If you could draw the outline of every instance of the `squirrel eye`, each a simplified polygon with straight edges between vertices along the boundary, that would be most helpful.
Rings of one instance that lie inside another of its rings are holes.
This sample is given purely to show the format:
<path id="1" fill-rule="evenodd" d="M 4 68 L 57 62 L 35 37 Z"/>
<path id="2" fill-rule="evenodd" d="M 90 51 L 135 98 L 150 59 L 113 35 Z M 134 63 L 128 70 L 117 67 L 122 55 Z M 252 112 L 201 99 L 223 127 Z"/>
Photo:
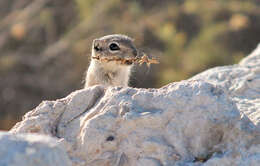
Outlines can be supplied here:
<path id="1" fill-rule="evenodd" d="M 115 51 L 120 50 L 120 49 L 118 45 L 119 44 L 113 43 L 112 42 L 109 46 L 109 47 L 111 51 Z"/>

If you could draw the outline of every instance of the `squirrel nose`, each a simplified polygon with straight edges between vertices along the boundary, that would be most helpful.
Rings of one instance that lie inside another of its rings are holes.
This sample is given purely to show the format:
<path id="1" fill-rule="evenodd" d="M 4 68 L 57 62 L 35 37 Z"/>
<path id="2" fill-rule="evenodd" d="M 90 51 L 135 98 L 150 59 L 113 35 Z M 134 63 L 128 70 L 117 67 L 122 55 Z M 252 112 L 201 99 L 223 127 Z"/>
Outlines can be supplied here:
<path id="1" fill-rule="evenodd" d="M 102 51 L 102 48 L 99 40 L 94 40 L 93 44 L 94 46 L 94 50 L 98 52 Z"/>

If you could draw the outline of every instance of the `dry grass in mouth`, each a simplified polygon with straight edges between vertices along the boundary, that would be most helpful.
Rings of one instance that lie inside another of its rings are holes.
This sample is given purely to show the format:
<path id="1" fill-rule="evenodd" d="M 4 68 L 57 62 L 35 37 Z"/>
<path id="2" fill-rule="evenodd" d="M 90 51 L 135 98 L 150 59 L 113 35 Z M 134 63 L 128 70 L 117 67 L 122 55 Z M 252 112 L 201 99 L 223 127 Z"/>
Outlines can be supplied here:
<path id="1" fill-rule="evenodd" d="M 96 59 L 101 61 L 102 62 L 108 62 L 113 61 L 117 62 L 121 64 L 130 65 L 134 63 L 136 63 L 140 65 L 143 65 L 141 64 L 145 63 L 149 66 L 151 64 L 158 64 L 159 62 L 159 61 L 153 58 L 150 59 L 147 55 L 145 55 L 141 57 L 129 58 L 125 58 L 111 57 L 107 58 L 107 57 L 100 58 L 99 56 L 94 57 L 92 56 L 93 59 Z"/>

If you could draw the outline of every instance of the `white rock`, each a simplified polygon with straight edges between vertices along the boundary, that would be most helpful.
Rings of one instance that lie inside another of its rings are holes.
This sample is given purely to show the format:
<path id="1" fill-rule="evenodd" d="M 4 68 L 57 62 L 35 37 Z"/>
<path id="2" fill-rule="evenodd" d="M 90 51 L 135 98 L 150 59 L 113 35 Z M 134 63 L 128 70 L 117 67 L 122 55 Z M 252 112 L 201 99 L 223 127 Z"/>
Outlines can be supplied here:
<path id="1" fill-rule="evenodd" d="M 191 80 L 195 80 L 202 79 L 215 85 L 221 86 L 235 103 L 240 111 L 248 116 L 256 126 L 260 129 L 260 43 L 257 49 L 247 57 L 242 60 L 238 65 L 219 67 L 214 68 L 206 71 L 191 78 Z"/>
<path id="2" fill-rule="evenodd" d="M 57 140 L 53 138 L 45 136 L 33 134 L 13 134 L 2 132 L 0 132 L 0 166 L 55 166 L 70 166 L 71 162 L 66 153 L 63 149 L 59 144 Z"/>
<path id="3" fill-rule="evenodd" d="M 70 156 L 74 165 L 80 165 L 97 166 L 101 165 L 130 166 L 174 166 L 192 166 L 205 165 L 209 166 L 222 165 L 258 166 L 260 159 L 260 52 L 260 46 L 258 49 L 237 65 L 213 68 L 194 77 L 189 80 L 173 83 L 159 89 L 142 89 L 114 87 L 106 89 L 100 85 L 74 92 L 62 100 L 44 102 L 34 110 L 26 114 L 23 121 L 15 125 L 11 131 L 15 133 L 28 132 L 35 132 L 49 135 L 60 138 Z"/>

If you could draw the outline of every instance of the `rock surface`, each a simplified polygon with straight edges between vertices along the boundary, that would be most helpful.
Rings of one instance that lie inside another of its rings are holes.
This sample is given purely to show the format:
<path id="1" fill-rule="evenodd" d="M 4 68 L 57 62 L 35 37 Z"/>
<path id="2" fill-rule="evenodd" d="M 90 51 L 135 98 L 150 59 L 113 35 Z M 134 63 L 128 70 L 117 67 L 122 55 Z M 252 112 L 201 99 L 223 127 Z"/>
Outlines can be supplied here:
<path id="1" fill-rule="evenodd" d="M 55 166 L 70 166 L 71 162 L 68 156 L 64 150 L 59 144 L 57 140 L 53 138 L 45 136 L 33 134 L 12 134 L 4 132 L 0 132 L 0 166 Z"/>
<path id="2" fill-rule="evenodd" d="M 257 166 L 260 162 L 260 45 L 253 53 L 236 65 L 214 68 L 204 72 L 188 80 L 172 83 L 159 89 L 142 89 L 114 87 L 105 89 L 101 86 L 96 86 L 74 92 L 67 97 L 56 101 L 45 101 L 32 111 L 26 114 L 23 120 L 15 125 L 10 132 L 15 133 L 34 132 L 48 135 L 59 138 L 62 145 L 65 146 L 73 165 L 80 165 L 97 166 L 101 165 L 118 166 L 188 166 L 197 166 L 201 165 L 210 166 L 228 166 L 232 165 L 249 166 Z"/>
<path id="3" fill-rule="evenodd" d="M 245 113 L 260 130 L 260 43 L 258 48 L 252 53 L 244 59 L 237 65 L 218 67 L 208 70 L 191 78 L 192 80 L 196 80 L 201 79 L 203 80 L 219 86 L 229 95 L 236 104 L 240 112 Z"/>

